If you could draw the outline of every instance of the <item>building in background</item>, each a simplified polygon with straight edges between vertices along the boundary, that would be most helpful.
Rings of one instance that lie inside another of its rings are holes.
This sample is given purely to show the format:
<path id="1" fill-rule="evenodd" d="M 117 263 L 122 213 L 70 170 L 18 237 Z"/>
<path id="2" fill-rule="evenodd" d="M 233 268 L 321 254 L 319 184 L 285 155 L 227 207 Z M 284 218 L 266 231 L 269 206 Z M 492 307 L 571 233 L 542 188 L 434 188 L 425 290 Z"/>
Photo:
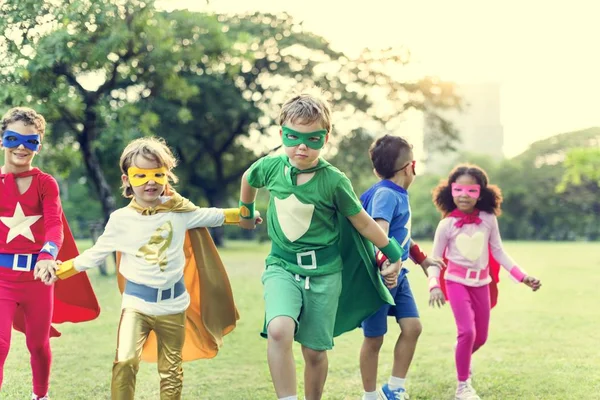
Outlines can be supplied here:
<path id="1" fill-rule="evenodd" d="M 423 149 L 425 156 L 425 166 L 426 172 L 445 176 L 453 166 L 460 161 L 460 152 L 476 153 L 491 157 L 497 161 L 504 157 L 503 151 L 504 137 L 503 127 L 501 123 L 500 104 L 500 83 L 482 83 L 480 84 L 457 84 L 457 90 L 463 100 L 464 107 L 462 111 L 451 111 L 443 113 L 444 117 L 453 123 L 460 136 L 460 143 L 456 152 L 443 152 L 437 149 L 432 129 L 427 122 L 427 114 L 425 118 L 423 136 Z"/>

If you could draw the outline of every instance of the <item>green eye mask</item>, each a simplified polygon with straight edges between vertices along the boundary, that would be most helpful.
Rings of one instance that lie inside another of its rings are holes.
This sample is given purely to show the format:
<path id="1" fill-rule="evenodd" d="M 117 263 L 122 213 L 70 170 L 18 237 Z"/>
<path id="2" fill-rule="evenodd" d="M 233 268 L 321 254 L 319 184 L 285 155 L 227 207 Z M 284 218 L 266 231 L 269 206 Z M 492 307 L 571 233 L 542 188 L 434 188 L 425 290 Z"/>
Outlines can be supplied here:
<path id="1" fill-rule="evenodd" d="M 285 126 L 282 126 L 282 134 L 283 144 L 287 147 L 292 147 L 297 146 L 303 143 L 308 147 L 315 150 L 319 150 L 324 146 L 325 142 L 325 138 L 327 134 L 327 130 L 320 130 L 312 132 L 304 133 L 298 132 L 289 128 Z"/>

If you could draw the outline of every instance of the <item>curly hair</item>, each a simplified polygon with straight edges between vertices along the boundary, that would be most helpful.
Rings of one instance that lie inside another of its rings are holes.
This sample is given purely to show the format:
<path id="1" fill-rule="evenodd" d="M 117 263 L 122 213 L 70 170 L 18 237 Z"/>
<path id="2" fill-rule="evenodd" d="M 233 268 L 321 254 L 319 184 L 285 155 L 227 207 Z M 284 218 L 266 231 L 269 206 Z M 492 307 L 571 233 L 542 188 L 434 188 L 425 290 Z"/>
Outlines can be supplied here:
<path id="1" fill-rule="evenodd" d="M 45 118 L 34 110 L 27 107 L 14 107 L 7 111 L 2 118 L 1 123 L 1 129 L 0 133 L 4 134 L 9 124 L 21 121 L 26 125 L 33 125 L 42 139 L 44 137 L 46 126 Z"/>
<path id="2" fill-rule="evenodd" d="M 384 179 L 389 179 L 406 163 L 411 161 L 411 153 L 413 146 L 402 137 L 389 135 L 386 134 L 374 142 L 369 149 L 369 154 L 374 168 L 379 176 Z"/>
<path id="3" fill-rule="evenodd" d="M 485 171 L 477 165 L 469 164 L 462 164 L 455 167 L 450 173 L 448 179 L 442 180 L 433 191 L 433 202 L 444 218 L 457 207 L 452 196 L 451 184 L 457 181 L 460 176 L 468 175 L 474 178 L 480 186 L 481 193 L 475 207 L 480 210 L 499 216 L 501 213 L 502 193 L 498 186 L 489 184 L 489 178 Z"/>

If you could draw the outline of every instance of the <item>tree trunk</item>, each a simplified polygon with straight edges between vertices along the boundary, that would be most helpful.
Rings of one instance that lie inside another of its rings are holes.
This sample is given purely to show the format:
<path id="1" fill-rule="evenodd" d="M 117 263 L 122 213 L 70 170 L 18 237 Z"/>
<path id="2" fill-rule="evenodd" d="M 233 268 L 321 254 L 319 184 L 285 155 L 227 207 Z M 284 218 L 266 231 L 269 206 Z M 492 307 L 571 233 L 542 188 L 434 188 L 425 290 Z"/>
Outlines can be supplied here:
<path id="1" fill-rule="evenodd" d="M 87 172 L 87 176 L 91 178 L 98 194 L 102 207 L 105 225 L 107 223 L 110 215 L 115 210 L 116 204 L 115 199 L 112 193 L 111 189 L 106 180 L 98 159 L 91 147 L 92 143 L 88 138 L 96 136 L 90 130 L 94 128 L 84 128 L 83 134 L 79 136 L 79 142 Z M 100 268 L 100 273 L 105 276 L 108 275 L 106 267 L 106 262 Z"/>
<path id="2" fill-rule="evenodd" d="M 85 143 L 80 140 L 81 149 L 88 176 L 92 179 L 101 203 L 105 223 L 107 222 L 111 213 L 115 210 L 116 204 L 115 199 L 112 193 L 111 189 L 106 180 L 97 157 L 93 152 L 89 143 Z"/>

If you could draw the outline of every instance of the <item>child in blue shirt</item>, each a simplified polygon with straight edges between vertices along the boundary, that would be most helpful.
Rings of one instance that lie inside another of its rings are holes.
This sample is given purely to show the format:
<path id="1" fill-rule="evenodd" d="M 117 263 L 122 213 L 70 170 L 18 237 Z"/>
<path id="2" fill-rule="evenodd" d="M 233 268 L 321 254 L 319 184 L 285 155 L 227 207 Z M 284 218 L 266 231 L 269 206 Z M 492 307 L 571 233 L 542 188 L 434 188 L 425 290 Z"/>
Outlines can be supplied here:
<path id="1" fill-rule="evenodd" d="M 398 285 L 390 290 L 395 302 L 395 306 L 385 305 L 376 313 L 364 321 L 362 325 L 364 336 L 360 357 L 360 367 L 364 390 L 363 400 L 377 400 L 379 395 L 384 399 L 397 400 L 408 398 L 405 387 L 406 376 L 416 348 L 417 341 L 422 329 L 416 304 L 406 275 L 408 271 L 403 267 L 398 278 Z M 415 161 L 413 156 L 412 145 L 402 138 L 397 136 L 385 135 L 374 142 L 369 151 L 375 174 L 380 180 L 360 197 L 365 209 L 390 237 L 395 238 L 404 250 L 402 261 L 411 258 L 415 263 L 420 264 L 426 274 L 427 267 L 433 265 L 442 266 L 441 262 L 427 257 L 411 239 L 411 211 L 407 189 L 415 178 Z M 387 329 L 387 316 L 394 316 L 399 325 L 401 332 L 394 349 L 394 360 L 391 377 L 387 383 L 377 392 L 377 370 L 379 354 Z M 383 263 L 385 257 L 378 251 L 377 258 L 379 264 Z"/>

